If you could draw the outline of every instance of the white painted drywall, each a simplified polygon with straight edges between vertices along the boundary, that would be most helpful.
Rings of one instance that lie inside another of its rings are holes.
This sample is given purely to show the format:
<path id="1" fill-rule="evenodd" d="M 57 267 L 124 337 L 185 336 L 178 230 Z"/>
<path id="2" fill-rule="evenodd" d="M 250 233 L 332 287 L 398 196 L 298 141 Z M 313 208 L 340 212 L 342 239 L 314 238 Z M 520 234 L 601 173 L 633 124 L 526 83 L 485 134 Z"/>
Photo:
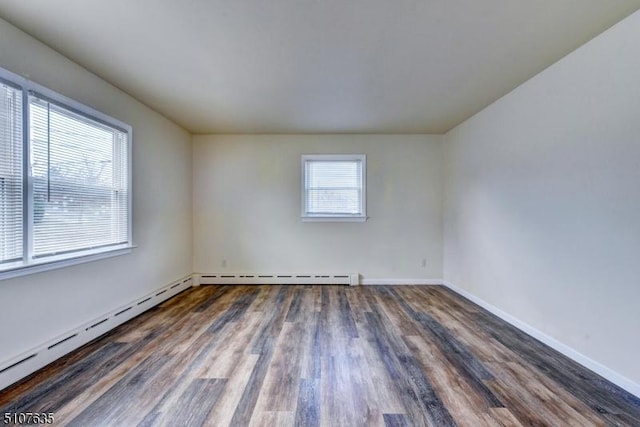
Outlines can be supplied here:
<path id="1" fill-rule="evenodd" d="M 194 192 L 194 270 L 200 273 L 223 272 L 275 273 L 282 272 L 358 272 L 366 278 L 442 278 L 441 177 L 441 137 L 422 135 L 232 135 L 194 136 L 193 143 Z M 354 153 L 367 155 L 367 212 L 369 220 L 362 223 L 301 222 L 301 154 Z M 423 258 L 428 262 L 425 268 L 420 265 Z M 222 267 L 223 259 L 227 261 L 226 269 Z"/>
<path id="2" fill-rule="evenodd" d="M 448 133 L 445 138 L 444 267 L 445 279 L 635 382 L 640 383 L 640 152 L 640 13 L 635 13 Z"/>
<path id="3" fill-rule="evenodd" d="M 0 66 L 104 112 L 133 126 L 133 221 L 134 243 L 138 246 L 131 254 L 41 273 L 0 281 L 0 363 L 18 355 L 65 332 L 186 275 L 191 273 L 192 252 L 191 163 L 190 135 L 185 131 L 124 93 L 4 21 L 0 19 Z"/>

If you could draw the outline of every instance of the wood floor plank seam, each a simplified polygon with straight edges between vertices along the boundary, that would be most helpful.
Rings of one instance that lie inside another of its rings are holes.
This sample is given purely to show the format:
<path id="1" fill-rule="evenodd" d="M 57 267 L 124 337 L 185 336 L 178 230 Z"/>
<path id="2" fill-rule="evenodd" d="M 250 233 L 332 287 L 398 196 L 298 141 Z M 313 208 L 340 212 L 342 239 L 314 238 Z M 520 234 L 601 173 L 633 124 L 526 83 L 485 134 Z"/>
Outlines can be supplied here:
<path id="1" fill-rule="evenodd" d="M 415 360 L 404 345 L 385 328 L 384 324 L 389 322 L 383 320 L 383 315 L 374 304 L 371 313 L 367 313 L 367 320 L 377 334 L 375 341 L 387 368 L 395 381 L 401 385 L 401 397 L 406 403 L 414 418 L 418 420 L 423 419 L 426 425 L 433 426 L 456 426 L 449 412 L 444 406 L 421 369 L 418 368 Z"/>

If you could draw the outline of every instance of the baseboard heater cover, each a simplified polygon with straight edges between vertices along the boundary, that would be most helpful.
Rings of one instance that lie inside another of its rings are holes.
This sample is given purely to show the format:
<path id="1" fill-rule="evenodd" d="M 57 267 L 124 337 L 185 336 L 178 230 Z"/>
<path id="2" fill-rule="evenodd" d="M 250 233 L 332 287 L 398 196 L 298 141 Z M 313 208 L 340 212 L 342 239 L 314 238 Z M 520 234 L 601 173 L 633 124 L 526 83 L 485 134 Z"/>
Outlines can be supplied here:
<path id="1" fill-rule="evenodd" d="M 36 348 L 0 363 L 0 391 L 33 373 L 59 358 L 84 345 L 114 328 L 172 297 L 195 284 L 192 275 L 181 279 L 116 309 L 80 326 L 36 347 Z"/>
<path id="2" fill-rule="evenodd" d="M 260 273 L 202 273 L 198 275 L 198 282 L 203 285 L 212 284 L 330 284 L 355 286 L 359 284 L 359 273 L 334 273 L 330 274 L 326 273 L 319 274 L 303 273 L 280 273 L 276 274 Z"/>

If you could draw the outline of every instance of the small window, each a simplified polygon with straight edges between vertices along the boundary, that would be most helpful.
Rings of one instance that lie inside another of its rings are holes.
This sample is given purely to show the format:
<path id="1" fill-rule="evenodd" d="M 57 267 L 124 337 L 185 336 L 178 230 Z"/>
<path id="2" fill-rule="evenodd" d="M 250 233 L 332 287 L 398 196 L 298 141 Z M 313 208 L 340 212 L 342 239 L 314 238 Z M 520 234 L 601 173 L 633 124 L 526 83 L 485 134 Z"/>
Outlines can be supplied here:
<path id="1" fill-rule="evenodd" d="M 302 221 L 366 221 L 366 155 L 302 155 Z"/>

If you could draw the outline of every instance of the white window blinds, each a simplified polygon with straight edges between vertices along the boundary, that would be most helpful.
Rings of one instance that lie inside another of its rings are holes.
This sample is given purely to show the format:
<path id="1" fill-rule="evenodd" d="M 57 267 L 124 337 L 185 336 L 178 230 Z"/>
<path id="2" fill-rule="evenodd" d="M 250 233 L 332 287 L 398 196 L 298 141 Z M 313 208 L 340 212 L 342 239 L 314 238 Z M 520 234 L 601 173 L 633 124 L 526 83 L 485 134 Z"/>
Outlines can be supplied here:
<path id="1" fill-rule="evenodd" d="M 37 94 L 29 94 L 31 170 L 33 181 L 33 257 L 37 258 L 114 245 L 125 244 L 129 241 L 128 225 L 129 221 L 128 192 L 128 134 L 124 131 L 47 100 Z"/>
<path id="2" fill-rule="evenodd" d="M 8 71 L 0 68 L 0 279 L 8 278 L 128 253 L 132 249 L 131 198 L 131 126 Z"/>
<path id="3" fill-rule="evenodd" d="M 317 156 L 303 156 L 304 190 L 303 188 L 304 198 L 303 217 L 365 217 L 364 157 L 360 155 L 336 156 Z"/>
<path id="4" fill-rule="evenodd" d="M 0 240 L 0 265 L 21 260 L 23 255 L 23 148 L 22 91 L 0 80 Z"/>

